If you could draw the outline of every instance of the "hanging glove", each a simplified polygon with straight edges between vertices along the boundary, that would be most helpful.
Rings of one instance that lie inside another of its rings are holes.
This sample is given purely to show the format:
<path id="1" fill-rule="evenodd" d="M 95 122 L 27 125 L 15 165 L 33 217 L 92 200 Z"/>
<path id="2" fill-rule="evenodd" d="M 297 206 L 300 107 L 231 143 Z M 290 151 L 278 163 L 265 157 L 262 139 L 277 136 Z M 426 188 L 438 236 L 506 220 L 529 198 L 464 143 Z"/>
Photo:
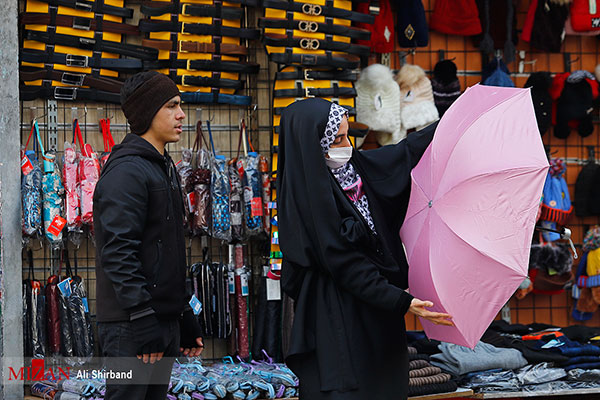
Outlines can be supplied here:
<path id="1" fill-rule="evenodd" d="M 162 334 L 162 331 L 157 318 L 154 313 L 137 319 L 131 320 L 132 328 L 134 332 L 137 345 L 136 355 L 140 355 L 156 353 L 163 353 L 166 348 L 165 339 Z"/>
<path id="2" fill-rule="evenodd" d="M 196 339 L 202 336 L 201 332 L 201 328 L 197 318 L 191 309 L 184 311 L 179 321 L 180 323 L 180 347 L 184 349 L 195 348 L 200 347 Z"/>

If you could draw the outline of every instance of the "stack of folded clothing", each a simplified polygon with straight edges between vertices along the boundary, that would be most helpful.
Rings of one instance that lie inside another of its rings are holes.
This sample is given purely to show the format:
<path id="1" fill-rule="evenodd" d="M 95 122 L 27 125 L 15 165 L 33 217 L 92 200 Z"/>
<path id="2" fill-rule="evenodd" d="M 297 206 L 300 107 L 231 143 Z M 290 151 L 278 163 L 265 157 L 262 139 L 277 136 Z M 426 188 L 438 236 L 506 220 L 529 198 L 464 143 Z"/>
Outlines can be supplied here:
<path id="1" fill-rule="evenodd" d="M 419 396 L 440 393 L 454 392 L 457 388 L 456 382 L 451 379 L 451 374 L 443 373 L 440 368 L 432 366 L 429 362 L 429 356 L 424 354 L 418 354 L 416 348 L 408 346 L 409 358 L 409 381 L 408 396 Z"/>

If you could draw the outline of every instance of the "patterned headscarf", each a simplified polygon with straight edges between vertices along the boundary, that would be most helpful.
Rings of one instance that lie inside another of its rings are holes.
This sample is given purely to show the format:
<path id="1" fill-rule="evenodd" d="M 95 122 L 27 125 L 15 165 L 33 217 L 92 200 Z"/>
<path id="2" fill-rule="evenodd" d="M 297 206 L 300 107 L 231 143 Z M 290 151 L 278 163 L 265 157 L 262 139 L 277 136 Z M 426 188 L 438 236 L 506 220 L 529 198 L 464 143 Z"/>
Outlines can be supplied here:
<path id="1" fill-rule="evenodd" d="M 358 173 L 350 161 L 338 168 L 331 169 L 332 173 L 350 199 L 364 218 L 372 232 L 376 234 L 374 223 L 371 215 L 367 197 L 362 187 L 362 180 Z M 338 133 L 343 117 L 348 115 L 346 109 L 332 102 L 330 109 L 328 120 L 323 137 L 320 142 L 324 155 L 328 153 L 330 147 Z"/>

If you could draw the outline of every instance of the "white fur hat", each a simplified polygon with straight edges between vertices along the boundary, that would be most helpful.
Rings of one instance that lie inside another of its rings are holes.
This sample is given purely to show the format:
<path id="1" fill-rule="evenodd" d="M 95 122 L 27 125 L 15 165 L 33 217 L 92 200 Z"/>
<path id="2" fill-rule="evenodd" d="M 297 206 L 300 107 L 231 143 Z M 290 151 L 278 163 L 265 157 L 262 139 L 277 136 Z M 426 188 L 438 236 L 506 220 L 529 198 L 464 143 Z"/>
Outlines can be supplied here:
<path id="1" fill-rule="evenodd" d="M 357 113 L 356 120 L 369 126 L 369 129 L 378 132 L 377 142 L 382 145 L 396 143 L 403 139 L 406 135 L 405 131 L 401 131 L 400 114 L 400 90 L 398 86 L 394 81 L 394 77 L 392 71 L 386 66 L 379 64 L 372 64 L 364 69 L 361 73 L 355 85 L 357 93 L 356 102 L 356 109 Z"/>
<path id="2" fill-rule="evenodd" d="M 401 122 L 404 129 L 409 129 L 413 128 L 420 129 L 439 119 L 438 109 L 435 106 L 431 82 L 427 77 L 424 70 L 417 65 L 405 64 L 400 70 L 395 78 L 400 88 L 401 110 Z"/>

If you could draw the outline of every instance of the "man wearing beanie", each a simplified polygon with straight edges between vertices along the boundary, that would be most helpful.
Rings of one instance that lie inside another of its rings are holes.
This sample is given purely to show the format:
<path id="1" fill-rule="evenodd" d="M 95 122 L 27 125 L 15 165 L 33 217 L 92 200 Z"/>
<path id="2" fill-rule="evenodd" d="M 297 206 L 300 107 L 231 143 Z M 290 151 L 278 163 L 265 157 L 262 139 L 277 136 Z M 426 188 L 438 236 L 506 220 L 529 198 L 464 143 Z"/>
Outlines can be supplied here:
<path id="1" fill-rule="evenodd" d="M 190 298 L 185 289 L 186 265 L 183 225 L 183 206 L 179 183 L 173 162 L 165 149 L 165 144 L 179 141 L 185 116 L 180 105 L 180 91 L 170 78 L 157 72 L 149 71 L 134 75 L 125 82 L 121 91 L 121 106 L 132 130 L 119 145 L 115 146 L 102 172 L 94 194 L 94 226 L 96 241 L 96 283 L 98 334 L 102 353 L 106 360 L 106 370 L 126 374 L 122 376 L 107 376 L 105 400 L 124 399 L 165 399 L 174 358 L 183 350 L 184 355 L 196 356 L 201 353 L 203 345 L 198 322 L 188 303 Z"/>

